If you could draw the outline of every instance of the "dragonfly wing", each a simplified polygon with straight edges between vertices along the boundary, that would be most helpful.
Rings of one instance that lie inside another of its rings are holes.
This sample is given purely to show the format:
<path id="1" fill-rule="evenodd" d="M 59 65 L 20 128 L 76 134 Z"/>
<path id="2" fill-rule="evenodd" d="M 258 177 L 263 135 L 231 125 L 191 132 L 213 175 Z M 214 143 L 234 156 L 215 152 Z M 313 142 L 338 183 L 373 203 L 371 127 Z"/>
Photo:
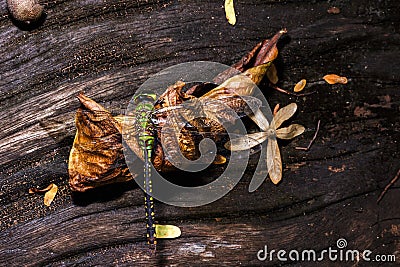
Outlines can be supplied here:
<path id="1" fill-rule="evenodd" d="M 236 112 L 240 117 L 251 114 L 257 111 L 262 105 L 262 101 L 259 99 L 255 97 L 251 96 L 230 96 L 232 97 L 223 98 L 219 99 L 230 108 Z"/>
<path id="2" fill-rule="evenodd" d="M 280 128 L 276 130 L 276 134 L 277 138 L 284 139 L 291 139 L 297 136 L 302 134 L 305 130 L 304 126 L 297 124 L 293 124 L 289 126 L 284 128 Z"/>
<path id="3" fill-rule="evenodd" d="M 297 109 L 297 105 L 296 103 L 292 103 L 278 110 L 273 119 L 275 129 L 278 129 L 282 123 L 288 119 L 293 116 Z"/>
<path id="4" fill-rule="evenodd" d="M 231 140 L 225 144 L 225 148 L 232 151 L 239 151 L 251 149 L 251 148 L 264 142 L 267 138 L 267 133 L 265 132 L 256 132 L 258 133 L 248 134 Z"/>
<path id="5" fill-rule="evenodd" d="M 279 183 L 282 177 L 282 164 L 279 147 L 276 139 L 274 138 L 270 138 L 268 139 L 267 150 L 267 166 L 269 174 L 271 181 L 275 184 Z"/>

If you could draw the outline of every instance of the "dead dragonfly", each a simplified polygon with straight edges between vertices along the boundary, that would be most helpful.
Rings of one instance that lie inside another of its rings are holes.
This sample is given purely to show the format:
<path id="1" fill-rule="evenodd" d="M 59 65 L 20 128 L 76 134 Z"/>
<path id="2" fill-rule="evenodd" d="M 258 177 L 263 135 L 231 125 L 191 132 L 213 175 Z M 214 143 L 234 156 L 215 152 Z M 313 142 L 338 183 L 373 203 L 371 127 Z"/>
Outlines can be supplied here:
<path id="1" fill-rule="evenodd" d="M 72 189 L 76 191 L 83 191 L 101 185 L 133 179 L 137 174 L 131 174 L 123 163 L 121 132 L 123 123 L 129 115 L 121 121 L 121 117 L 114 117 L 102 107 L 92 100 L 81 94 L 79 98 L 84 108 L 78 110 L 76 118 L 77 132 L 71 152 L 69 164 L 70 184 Z M 244 71 L 243 74 L 237 75 L 230 70 L 215 77 L 214 82 L 225 81 L 221 85 L 200 97 L 199 101 L 201 106 L 207 107 L 207 99 L 217 99 L 232 104 L 231 108 L 243 107 L 243 99 L 239 100 L 238 96 L 251 94 L 254 87 L 249 81 L 258 84 L 267 72 L 272 60 L 276 58 L 278 52 L 276 44 L 281 35 L 287 31 L 282 30 L 270 40 L 265 40 L 254 47 L 249 53 L 232 67 L 237 70 Z M 152 158 L 153 165 L 160 170 L 167 169 L 172 166 L 162 156 L 158 145 L 153 154 L 159 158 Z M 157 121 L 164 116 L 163 108 L 173 106 L 174 112 L 180 109 L 176 103 L 171 105 L 171 101 L 157 101 L 159 111 L 153 113 Z M 140 152 L 139 145 L 134 142 L 128 144 L 139 157 L 145 157 Z M 195 95 L 201 91 L 202 87 L 193 87 L 187 91 L 185 95 Z M 171 100 L 171 91 L 167 91 L 164 99 Z M 193 146 L 192 138 L 187 138 L 189 144 Z M 217 129 L 216 133 L 221 133 L 220 127 L 214 125 Z M 232 82 L 243 86 L 237 86 L 233 89 Z M 182 96 L 181 90 L 172 90 L 180 93 L 176 94 Z M 199 125 L 199 121 L 192 121 L 193 124 Z M 185 155 L 190 159 L 194 155 Z M 221 158 L 216 162 L 224 162 Z M 191 148 L 190 152 L 197 151 Z M 209 122 L 210 117 L 204 121 Z M 180 145 L 185 142 L 178 142 Z M 242 100 L 242 105 L 238 103 Z"/>
<path id="2" fill-rule="evenodd" d="M 69 164 L 70 184 L 72 189 L 76 191 L 85 191 L 98 185 L 119 181 L 131 180 L 137 173 L 129 173 L 129 170 L 120 164 L 114 164 L 123 159 L 121 134 L 129 137 L 124 140 L 135 154 L 144 161 L 145 189 L 146 196 L 145 200 L 146 210 L 148 243 L 155 249 L 157 232 L 154 220 L 154 205 L 151 193 L 152 193 L 150 176 L 151 174 L 149 161 L 152 161 L 154 167 L 159 171 L 171 169 L 171 156 L 167 159 L 157 150 L 152 151 L 155 144 L 162 145 L 158 133 L 165 127 L 164 119 L 178 114 L 184 117 L 190 117 L 191 109 L 185 114 L 188 108 L 182 105 L 169 106 L 154 109 L 151 99 L 155 99 L 155 95 L 141 95 L 134 99 L 145 98 L 147 102 L 138 104 L 132 116 L 119 116 L 113 117 L 108 111 L 92 100 L 81 94 L 78 97 L 84 108 L 78 109 L 76 120 L 77 132 L 70 156 Z M 166 142 L 174 142 L 171 147 L 178 148 L 172 156 L 180 152 L 189 160 L 194 160 L 199 154 L 198 146 L 199 136 L 205 136 L 213 138 L 216 142 L 225 136 L 224 128 L 215 121 L 217 117 L 223 117 L 227 120 L 233 122 L 241 116 L 248 114 L 253 110 L 257 110 L 261 105 L 261 101 L 254 97 L 226 93 L 222 95 L 216 93 L 221 87 L 216 88 L 213 94 L 198 98 L 186 95 L 181 90 L 185 83 L 179 83 L 169 88 L 168 93 L 177 92 L 177 95 L 193 100 L 201 106 L 194 106 L 200 109 L 203 115 L 200 119 L 195 119 L 187 122 L 182 132 L 174 132 L 171 138 L 162 140 L 164 147 Z M 224 156 L 216 156 L 214 163 L 220 164 L 225 162 Z M 221 107 L 225 105 L 234 112 L 229 114 Z M 165 103 L 161 100 L 156 103 L 156 107 Z M 200 129 L 210 128 L 209 133 Z M 172 131 L 177 130 L 173 126 Z"/>

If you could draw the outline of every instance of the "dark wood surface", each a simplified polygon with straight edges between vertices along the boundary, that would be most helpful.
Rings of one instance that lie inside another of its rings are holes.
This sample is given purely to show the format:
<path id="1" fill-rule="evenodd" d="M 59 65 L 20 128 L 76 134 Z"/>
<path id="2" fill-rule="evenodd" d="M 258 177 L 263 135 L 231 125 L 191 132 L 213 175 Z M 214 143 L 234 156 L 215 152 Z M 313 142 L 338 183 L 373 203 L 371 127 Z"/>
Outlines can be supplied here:
<path id="1" fill-rule="evenodd" d="M 377 205 L 376 200 L 384 187 L 395 175 L 400 167 L 400 119 L 400 66 L 399 1 L 235 1 L 238 21 L 236 26 L 229 25 L 224 17 L 223 1 L 49 1 L 45 3 L 46 18 L 37 25 L 27 27 L 9 20 L 5 1 L 0 2 L 0 93 L 0 266 L 95 266 L 178 265 L 201 264 L 218 266 L 284 264 L 276 259 L 272 262 L 258 262 L 256 253 L 266 245 L 271 249 L 314 249 L 318 251 L 336 246 L 338 238 L 346 238 L 349 249 L 370 250 L 375 254 L 395 254 L 400 262 L 400 232 L 399 183 L 395 184 Z M 284 165 L 284 179 L 277 187 L 267 180 L 254 194 L 247 191 L 256 155 L 241 182 L 225 197 L 209 205 L 195 208 L 179 208 L 158 202 L 156 208 L 158 222 L 178 225 L 183 230 L 180 239 L 160 241 L 156 255 L 150 256 L 145 242 L 142 191 L 133 183 L 110 186 L 83 194 L 73 194 L 68 187 L 67 161 L 74 134 L 73 116 L 79 104 L 75 96 L 82 91 L 108 108 L 124 108 L 137 88 L 154 73 L 178 63 L 197 60 L 209 60 L 231 65 L 262 39 L 269 37 L 283 27 L 288 28 L 288 34 L 280 43 L 280 55 L 277 61 L 282 88 L 291 89 L 298 80 L 305 78 L 309 82 L 306 91 L 317 91 L 307 97 L 292 97 L 261 86 L 271 106 L 296 102 L 300 110 L 292 121 L 305 125 L 307 132 L 293 141 L 280 143 Z M 51 207 L 44 207 L 42 196 L 27 194 L 30 187 L 44 187 L 54 181 L 60 189 Z M 321 77 L 330 72 L 348 76 L 349 84 L 332 86 L 321 82 Z M 306 146 L 313 135 L 319 119 L 321 128 L 315 143 L 308 152 L 296 150 L 295 146 Z M 369 266 L 365 261 L 343 263 L 326 261 L 326 265 Z M 329 14 L 327 10 L 331 5 L 341 8 L 341 14 Z M 317 265 L 309 262 L 296 262 L 288 265 Z"/>

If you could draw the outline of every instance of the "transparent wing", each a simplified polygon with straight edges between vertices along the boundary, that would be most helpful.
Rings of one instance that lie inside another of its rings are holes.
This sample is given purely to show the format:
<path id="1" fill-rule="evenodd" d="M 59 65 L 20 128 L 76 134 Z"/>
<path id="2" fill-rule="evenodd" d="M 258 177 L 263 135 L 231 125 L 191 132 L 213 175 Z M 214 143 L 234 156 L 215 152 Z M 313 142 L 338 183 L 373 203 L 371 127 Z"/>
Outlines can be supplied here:
<path id="1" fill-rule="evenodd" d="M 239 117 L 243 117 L 248 115 L 259 109 L 262 105 L 262 101 L 255 97 L 249 96 L 241 96 L 235 95 L 233 96 L 225 96 L 219 99 L 210 99 L 206 98 L 192 99 L 190 101 L 186 101 L 180 105 L 162 108 L 154 111 L 153 113 L 158 118 L 153 122 L 158 123 L 158 121 L 162 122 L 161 118 L 165 118 L 169 116 L 173 116 L 180 117 L 188 121 L 192 120 L 193 118 L 204 117 L 217 121 L 221 123 L 226 122 L 232 122 Z"/>

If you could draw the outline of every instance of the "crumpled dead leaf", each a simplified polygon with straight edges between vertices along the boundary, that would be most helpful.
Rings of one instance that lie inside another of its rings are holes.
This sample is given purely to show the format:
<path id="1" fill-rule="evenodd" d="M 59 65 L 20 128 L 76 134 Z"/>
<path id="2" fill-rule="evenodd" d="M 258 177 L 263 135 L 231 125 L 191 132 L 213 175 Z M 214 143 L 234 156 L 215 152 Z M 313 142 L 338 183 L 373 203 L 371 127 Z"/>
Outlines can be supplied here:
<path id="1" fill-rule="evenodd" d="M 81 93 L 77 96 L 83 107 L 78 109 L 75 120 L 77 130 L 72 148 L 70 153 L 68 165 L 69 177 L 69 183 L 72 190 L 82 192 L 92 188 L 107 184 L 127 181 L 133 178 L 125 162 L 123 151 L 121 129 L 121 124 L 102 106 Z"/>
<path id="2" fill-rule="evenodd" d="M 287 33 L 287 29 L 283 29 L 278 32 L 270 39 L 266 39 L 260 42 L 253 47 L 253 49 L 240 59 L 237 63 L 233 64 L 230 68 L 216 76 L 212 81 L 216 84 L 221 84 L 225 81 L 241 72 L 245 74 L 251 78 L 256 85 L 259 81 L 250 76 L 255 72 L 259 74 L 257 77 L 262 77 L 270 68 L 271 62 L 277 58 L 278 54 L 277 44 L 279 39 L 281 38 L 283 34 Z M 270 63 L 268 68 L 263 69 L 267 63 Z M 186 93 L 190 94 L 189 89 Z"/>
<path id="3" fill-rule="evenodd" d="M 47 188 L 41 189 L 33 188 L 29 189 L 29 193 L 31 194 L 38 193 L 45 193 L 44 198 L 44 205 L 49 206 L 50 206 L 56 195 L 58 191 L 58 186 L 55 184 L 53 183 L 46 187 Z"/>
<path id="4" fill-rule="evenodd" d="M 236 17 L 234 7 L 233 0 L 225 0 L 225 4 L 224 5 L 226 17 L 228 21 L 231 25 L 235 25 L 236 23 Z"/>

